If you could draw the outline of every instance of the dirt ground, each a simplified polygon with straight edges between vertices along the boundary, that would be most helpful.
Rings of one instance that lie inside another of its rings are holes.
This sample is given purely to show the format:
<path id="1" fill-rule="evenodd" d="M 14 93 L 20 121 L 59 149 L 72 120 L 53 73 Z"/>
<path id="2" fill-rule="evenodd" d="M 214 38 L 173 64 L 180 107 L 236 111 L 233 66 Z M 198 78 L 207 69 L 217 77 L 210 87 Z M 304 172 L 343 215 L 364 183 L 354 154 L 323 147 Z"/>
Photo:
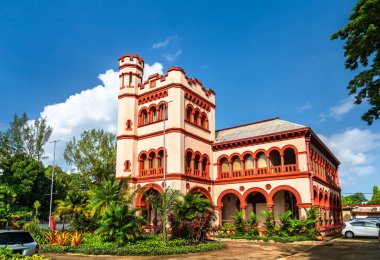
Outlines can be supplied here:
<path id="1" fill-rule="evenodd" d="M 179 255 L 151 257 L 130 256 L 126 257 L 112 256 L 95 256 L 75 255 L 53 254 L 42 254 L 54 260 L 70 259 L 75 260 L 105 259 L 114 260 L 124 259 L 139 260 L 152 260 L 175 259 L 221 259 L 225 260 L 244 259 L 333 259 L 380 259 L 380 244 L 378 239 L 353 239 L 349 240 L 344 238 L 340 238 L 323 243 L 314 243 L 308 244 L 290 243 L 286 244 L 280 243 L 267 243 L 244 241 L 223 241 L 225 247 L 221 250 L 210 252 L 185 255 Z"/>

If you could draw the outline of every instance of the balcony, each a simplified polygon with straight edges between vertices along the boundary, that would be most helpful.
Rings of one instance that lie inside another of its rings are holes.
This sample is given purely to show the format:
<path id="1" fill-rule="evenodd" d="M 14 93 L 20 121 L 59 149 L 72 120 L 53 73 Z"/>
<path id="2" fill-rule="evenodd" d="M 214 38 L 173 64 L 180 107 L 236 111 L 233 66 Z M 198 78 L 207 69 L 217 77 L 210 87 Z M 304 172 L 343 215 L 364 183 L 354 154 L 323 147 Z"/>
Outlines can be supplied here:
<path id="1" fill-rule="evenodd" d="M 230 179 L 249 178 L 253 178 L 263 176 L 269 176 L 274 175 L 278 176 L 278 175 L 290 173 L 294 173 L 298 171 L 297 168 L 296 164 L 288 164 L 290 165 L 276 166 L 261 168 L 249 169 L 234 171 L 224 172 L 220 172 L 219 174 L 219 178 L 217 179 Z"/>
<path id="2" fill-rule="evenodd" d="M 186 172 L 185 170 L 186 175 L 202 178 L 208 178 L 208 176 L 207 172 L 196 169 L 188 168 L 186 168 Z"/>
<path id="3" fill-rule="evenodd" d="M 157 168 L 145 169 L 141 170 L 141 177 L 146 177 L 159 176 L 163 175 L 163 169 L 164 168 L 161 167 Z"/>

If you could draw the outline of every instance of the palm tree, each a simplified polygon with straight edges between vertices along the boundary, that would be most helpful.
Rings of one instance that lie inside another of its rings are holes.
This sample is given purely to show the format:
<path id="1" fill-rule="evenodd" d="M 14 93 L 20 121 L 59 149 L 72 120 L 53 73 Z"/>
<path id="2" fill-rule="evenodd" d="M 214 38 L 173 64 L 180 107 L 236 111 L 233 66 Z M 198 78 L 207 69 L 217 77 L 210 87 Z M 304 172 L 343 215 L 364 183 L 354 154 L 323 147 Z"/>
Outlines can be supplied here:
<path id="1" fill-rule="evenodd" d="M 58 200 L 56 209 L 54 213 L 55 217 L 65 218 L 66 216 L 71 222 L 71 226 L 76 230 L 80 230 L 87 229 L 86 224 L 87 214 L 86 207 L 88 198 L 84 192 L 70 191 L 67 195 L 65 200 Z"/>
<path id="2" fill-rule="evenodd" d="M 156 209 L 157 213 L 160 217 L 162 221 L 163 239 L 165 243 L 167 240 L 167 231 L 166 233 L 167 219 L 168 215 L 172 213 L 175 207 L 179 200 L 180 194 L 179 190 L 174 190 L 169 187 L 165 188 L 163 192 L 158 194 L 157 193 L 153 193 L 149 194 L 149 191 L 147 197 L 153 208 Z"/>
<path id="3" fill-rule="evenodd" d="M 177 204 L 176 204 L 174 208 L 175 214 L 177 218 L 182 219 L 192 220 L 207 212 L 208 211 L 212 212 L 214 211 L 214 207 L 212 203 L 207 199 L 203 197 L 202 198 L 202 194 L 192 192 L 185 195 L 182 195 L 182 200 L 179 200 Z"/>
<path id="4" fill-rule="evenodd" d="M 38 216 L 38 210 L 41 206 L 40 202 L 37 200 L 36 200 L 33 205 L 33 206 L 35 210 L 35 217 L 37 220 Z"/>
<path id="5" fill-rule="evenodd" d="M 95 187 L 89 191 L 89 207 L 92 218 L 96 215 L 100 215 L 109 209 L 111 202 L 119 203 L 123 204 L 132 203 L 133 198 L 136 193 L 131 193 L 127 190 L 128 184 L 130 178 L 123 179 L 118 182 L 115 181 L 115 177 L 105 181 Z"/>
<path id="6" fill-rule="evenodd" d="M 114 201 L 112 201 L 104 212 L 101 217 L 99 228 L 95 232 L 100 235 L 106 239 L 106 241 L 115 242 L 119 246 L 123 245 L 126 241 L 135 239 L 141 236 L 142 232 L 142 226 L 145 222 L 144 218 L 135 214 L 138 209 L 134 208 L 131 209 L 128 204 L 120 204 Z"/>

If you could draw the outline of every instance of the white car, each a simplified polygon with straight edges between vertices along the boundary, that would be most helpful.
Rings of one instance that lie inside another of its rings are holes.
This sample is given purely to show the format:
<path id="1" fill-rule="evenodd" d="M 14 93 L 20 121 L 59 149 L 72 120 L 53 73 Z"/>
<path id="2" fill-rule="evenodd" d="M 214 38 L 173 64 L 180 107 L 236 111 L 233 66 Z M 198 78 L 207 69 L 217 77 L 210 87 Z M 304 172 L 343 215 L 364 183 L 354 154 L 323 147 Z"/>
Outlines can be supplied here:
<path id="1" fill-rule="evenodd" d="M 31 235 L 28 231 L 5 230 L 0 230 L 0 248 L 2 248 L 6 247 L 12 250 L 13 253 L 18 254 L 25 256 L 31 256 L 35 254 L 38 254 L 39 248 L 39 246 Z"/>
<path id="2" fill-rule="evenodd" d="M 359 236 L 372 237 L 378 237 L 379 235 L 379 226 L 376 222 L 366 221 L 361 221 L 355 220 L 357 221 L 352 221 L 344 223 L 343 226 L 342 235 L 343 235 L 347 238 L 351 238 Z"/>

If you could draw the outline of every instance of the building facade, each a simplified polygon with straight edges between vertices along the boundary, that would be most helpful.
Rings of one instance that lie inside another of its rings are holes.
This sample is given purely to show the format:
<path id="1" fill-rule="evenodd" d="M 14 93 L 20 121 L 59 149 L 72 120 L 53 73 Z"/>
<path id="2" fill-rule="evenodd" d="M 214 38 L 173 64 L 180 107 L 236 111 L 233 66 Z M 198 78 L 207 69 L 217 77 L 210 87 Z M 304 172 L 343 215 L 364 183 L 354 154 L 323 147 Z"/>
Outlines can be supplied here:
<path id="1" fill-rule="evenodd" d="M 351 220 L 352 219 L 363 218 L 372 217 L 376 217 L 380 218 L 380 204 L 355 204 L 351 205 L 346 205 L 342 207 L 343 221 L 346 222 Z"/>
<path id="2" fill-rule="evenodd" d="M 231 215 L 235 214 L 236 210 L 245 210 L 247 216 L 252 212 L 256 213 L 261 224 L 261 210 L 273 210 L 275 214 L 280 214 L 290 209 L 295 217 L 306 216 L 306 211 L 313 205 L 318 206 L 320 219 L 318 223 L 320 230 L 332 230 L 340 227 L 342 221 L 338 172 L 339 161 L 326 146 L 309 127 L 275 118 L 219 130 L 215 130 L 215 91 L 206 89 L 198 79 L 188 77 L 183 69 L 178 67 L 169 68 L 165 75 L 152 74 L 143 83 L 144 61 L 140 56 L 127 54 L 119 58 L 120 80 L 118 119 L 116 176 L 121 178 L 131 175 L 133 185 L 157 192 L 162 192 L 166 177 L 166 185 L 183 193 L 198 192 L 215 204 L 218 212 L 218 222 L 221 224 L 232 221 Z M 135 205 L 144 209 L 143 213 L 153 226 L 160 221 L 143 194 L 138 194 Z"/>

